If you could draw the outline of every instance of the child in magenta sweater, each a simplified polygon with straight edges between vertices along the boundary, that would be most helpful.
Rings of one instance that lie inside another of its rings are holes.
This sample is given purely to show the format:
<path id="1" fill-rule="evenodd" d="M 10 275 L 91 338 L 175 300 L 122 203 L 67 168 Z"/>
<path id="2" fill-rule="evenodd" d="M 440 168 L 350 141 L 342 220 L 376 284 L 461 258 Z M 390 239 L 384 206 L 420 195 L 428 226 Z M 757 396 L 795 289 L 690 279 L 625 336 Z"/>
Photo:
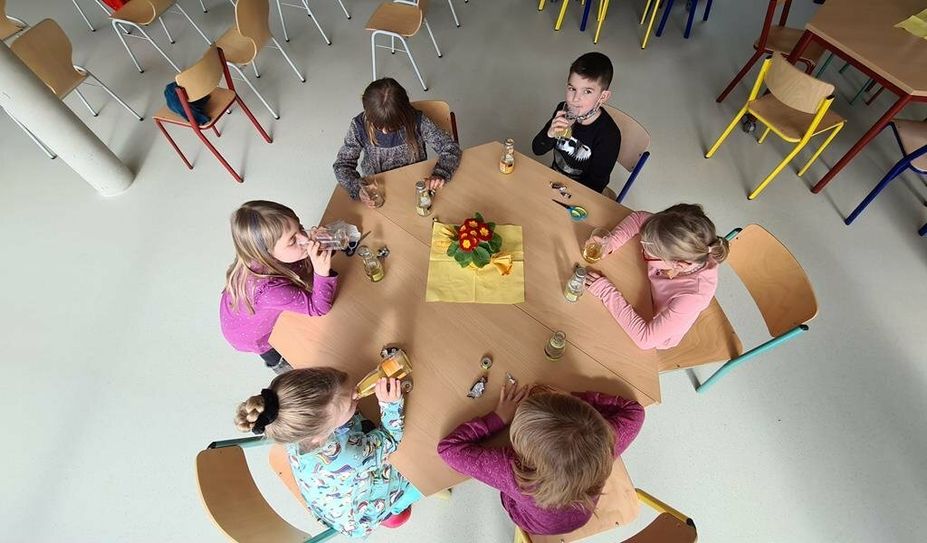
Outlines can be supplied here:
<path id="1" fill-rule="evenodd" d="M 322 249 L 319 243 L 311 239 L 293 210 L 278 203 L 266 201 L 251 201 L 242 205 L 231 217 L 231 232 L 237 256 L 228 270 L 226 284 L 220 303 L 220 323 L 223 334 L 230 344 L 239 351 L 258 353 L 267 366 L 279 374 L 293 368 L 269 343 L 269 337 L 277 319 L 284 310 L 315 316 L 325 315 L 331 309 L 337 284 L 336 274 L 330 270 L 332 252 Z"/>
<path id="2" fill-rule="evenodd" d="M 438 444 L 438 453 L 449 466 L 501 491 L 502 504 L 514 523 L 530 534 L 553 534 L 568 533 L 585 525 L 591 517 L 602 489 L 611 472 L 614 461 L 636 437 L 643 423 L 644 413 L 642 406 L 635 401 L 596 392 L 565 394 L 548 389 L 535 393 L 506 384 L 502 389 L 498 406 L 495 411 L 462 424 Z M 502 448 L 485 447 L 480 444 L 510 425 L 511 446 Z"/>
<path id="3" fill-rule="evenodd" d="M 727 239 L 717 236 L 715 225 L 705 214 L 701 206 L 694 204 L 678 204 L 656 214 L 638 211 L 632 213 L 617 225 L 606 240 L 605 255 L 614 252 L 636 235 L 640 234 L 641 254 L 647 265 L 647 273 L 650 281 L 654 315 L 650 320 L 641 317 L 607 278 L 593 271 L 587 272 L 586 283 L 589 292 L 600 300 L 636 345 L 642 349 L 668 349 L 678 345 L 704 309 L 708 307 L 717 289 L 718 266 L 727 256 L 729 248 Z"/>

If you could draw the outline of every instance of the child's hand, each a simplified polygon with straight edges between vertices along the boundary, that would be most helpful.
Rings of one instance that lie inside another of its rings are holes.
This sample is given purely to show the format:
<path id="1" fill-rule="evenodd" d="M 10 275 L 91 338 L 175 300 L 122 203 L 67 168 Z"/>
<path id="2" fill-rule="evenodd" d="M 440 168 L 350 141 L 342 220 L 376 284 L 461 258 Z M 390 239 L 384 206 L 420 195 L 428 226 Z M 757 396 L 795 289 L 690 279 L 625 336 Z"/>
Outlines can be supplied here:
<path id="1" fill-rule="evenodd" d="M 586 273 L 585 282 L 585 287 L 591 287 L 592 283 L 599 279 L 603 277 L 601 274 L 595 271 L 587 269 Z"/>
<path id="2" fill-rule="evenodd" d="M 432 176 L 425 179 L 427 188 L 430 190 L 436 190 L 440 189 L 445 185 L 446 181 L 444 178 L 437 176 Z"/>
<path id="3" fill-rule="evenodd" d="M 511 423 L 513 419 L 519 403 L 527 397 L 528 386 L 520 387 L 515 384 L 506 382 L 504 386 L 500 391 L 500 397 L 499 402 L 495 410 L 496 415 L 507 425 Z"/>
<path id="4" fill-rule="evenodd" d="M 375 394 L 379 402 L 384 403 L 391 403 L 398 402 L 401 398 L 402 393 L 399 380 L 394 378 L 380 378 L 375 385 Z"/>
<path id="5" fill-rule="evenodd" d="M 547 135 L 550 138 L 558 138 L 563 132 L 563 130 L 570 126 L 572 122 L 566 119 L 566 112 L 561 110 L 556 113 L 551 122 Z"/>
<path id="6" fill-rule="evenodd" d="M 313 240 L 309 242 L 308 249 L 308 256 L 312 265 L 314 273 L 318 274 L 320 276 L 329 276 L 331 269 L 331 264 L 332 252 L 322 248 L 321 244 L 317 241 Z"/>

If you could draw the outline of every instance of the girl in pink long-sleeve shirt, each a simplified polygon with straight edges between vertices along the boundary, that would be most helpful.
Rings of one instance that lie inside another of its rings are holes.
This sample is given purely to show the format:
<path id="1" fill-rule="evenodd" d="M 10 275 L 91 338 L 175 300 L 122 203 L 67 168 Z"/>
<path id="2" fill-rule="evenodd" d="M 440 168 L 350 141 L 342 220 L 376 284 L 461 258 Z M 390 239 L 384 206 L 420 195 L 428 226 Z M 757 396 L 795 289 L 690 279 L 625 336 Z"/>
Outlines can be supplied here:
<path id="1" fill-rule="evenodd" d="M 609 279 L 595 272 L 587 272 L 587 290 L 601 300 L 607 309 L 636 345 L 642 349 L 668 349 L 678 345 L 704 309 L 708 307 L 716 291 L 718 278 L 718 264 L 728 256 L 728 241 L 717 235 L 714 223 L 705 215 L 701 206 L 694 204 L 678 204 L 656 214 L 638 211 L 632 213 L 617 225 L 606 240 L 605 253 L 609 254 L 619 248 L 636 235 L 640 234 L 641 254 L 647 265 L 647 273 L 650 281 L 654 315 L 648 320 L 640 316 Z"/>
<path id="2" fill-rule="evenodd" d="M 227 272 L 226 286 L 222 294 L 220 305 L 220 322 L 223 334 L 236 350 L 259 354 L 267 366 L 279 374 L 292 368 L 268 342 L 272 330 L 279 315 L 285 310 L 315 316 L 325 315 L 332 306 L 337 284 L 336 274 L 330 270 L 332 251 L 323 250 L 318 242 L 311 240 L 295 213 L 288 207 L 270 201 L 251 201 L 244 204 L 231 216 L 231 230 L 237 256 Z"/>
<path id="3" fill-rule="evenodd" d="M 580 528 L 588 522 L 617 456 L 625 450 L 638 434 L 644 419 L 644 409 L 635 401 L 596 392 L 570 394 L 548 391 L 535 393 L 506 384 L 501 391 L 499 404 L 495 411 L 462 424 L 438 443 L 438 453 L 450 467 L 500 490 L 502 505 L 515 524 L 531 534 L 562 534 Z M 481 443 L 510 425 L 511 447 L 485 448 Z"/>

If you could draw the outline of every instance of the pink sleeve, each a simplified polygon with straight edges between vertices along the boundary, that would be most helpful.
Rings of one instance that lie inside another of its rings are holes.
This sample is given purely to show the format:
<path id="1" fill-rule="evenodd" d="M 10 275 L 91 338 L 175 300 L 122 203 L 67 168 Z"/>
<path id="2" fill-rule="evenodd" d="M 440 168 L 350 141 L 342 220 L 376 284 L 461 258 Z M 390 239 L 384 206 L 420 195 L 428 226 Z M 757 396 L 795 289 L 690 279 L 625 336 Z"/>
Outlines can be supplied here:
<path id="1" fill-rule="evenodd" d="M 589 391 L 581 393 L 573 393 L 573 395 L 587 402 L 603 415 L 615 431 L 615 454 L 619 455 L 624 452 L 637 436 L 643 424 L 645 416 L 644 409 L 637 401 L 625 399 L 621 397 L 602 393 Z"/>
<path id="2" fill-rule="evenodd" d="M 637 346 L 641 349 L 652 349 L 662 345 L 669 339 L 684 335 L 695 322 L 705 306 L 704 296 L 697 294 L 682 294 L 672 298 L 662 310 L 649 321 L 641 317 L 607 278 L 601 277 L 590 285 L 588 291 L 601 300 L 606 308 Z"/>
<path id="3" fill-rule="evenodd" d="M 437 452 L 447 465 L 459 472 L 482 482 L 507 494 L 516 495 L 521 493 L 516 484 L 508 448 L 489 448 L 481 446 L 480 442 L 505 429 L 507 425 L 492 411 L 483 417 L 478 417 L 462 424 L 439 442 Z"/>
<path id="4" fill-rule="evenodd" d="M 651 213 L 642 211 L 635 211 L 623 219 L 611 232 L 606 241 L 606 254 L 613 252 L 619 248 L 630 239 L 639 233 L 644 223 L 651 215 Z"/>
<path id="5" fill-rule="evenodd" d="M 337 276 L 321 276 L 317 274 L 313 274 L 312 292 L 307 292 L 301 288 L 287 281 L 280 281 L 266 287 L 260 295 L 255 297 L 255 306 L 259 305 L 264 308 L 271 308 L 305 314 L 312 316 L 321 316 L 327 314 L 332 307 L 337 283 Z"/>

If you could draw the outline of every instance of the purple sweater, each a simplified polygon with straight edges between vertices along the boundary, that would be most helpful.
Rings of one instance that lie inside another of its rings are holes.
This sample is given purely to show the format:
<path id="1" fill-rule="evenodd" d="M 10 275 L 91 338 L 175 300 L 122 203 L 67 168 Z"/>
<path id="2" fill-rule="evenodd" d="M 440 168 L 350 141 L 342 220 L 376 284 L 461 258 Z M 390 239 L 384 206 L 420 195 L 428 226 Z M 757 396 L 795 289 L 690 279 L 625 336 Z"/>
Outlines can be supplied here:
<path id="1" fill-rule="evenodd" d="M 517 461 L 516 453 L 510 446 L 502 448 L 484 448 L 480 442 L 507 428 L 495 411 L 460 425 L 438 444 L 438 453 L 447 464 L 459 472 L 481 481 L 501 491 L 501 503 L 515 524 L 531 534 L 543 535 L 568 533 L 585 525 L 592 516 L 592 512 L 576 507 L 549 510 L 538 507 L 532 497 L 526 495 L 518 488 L 513 469 L 513 462 Z M 615 430 L 615 455 L 620 455 L 638 435 L 644 419 L 644 408 L 635 401 L 596 392 L 572 393 L 591 405 L 602 414 Z"/>
<path id="2" fill-rule="evenodd" d="M 313 273 L 312 292 L 307 292 L 284 277 L 262 277 L 257 279 L 252 286 L 254 313 L 250 313 L 245 305 L 241 304 L 237 311 L 232 307 L 230 294 L 224 290 L 220 302 L 220 321 L 222 332 L 229 343 L 237 350 L 261 354 L 270 350 L 269 337 L 279 315 L 284 311 L 288 311 L 315 316 L 325 315 L 332 308 L 337 282 L 337 276 L 323 276 Z"/>

